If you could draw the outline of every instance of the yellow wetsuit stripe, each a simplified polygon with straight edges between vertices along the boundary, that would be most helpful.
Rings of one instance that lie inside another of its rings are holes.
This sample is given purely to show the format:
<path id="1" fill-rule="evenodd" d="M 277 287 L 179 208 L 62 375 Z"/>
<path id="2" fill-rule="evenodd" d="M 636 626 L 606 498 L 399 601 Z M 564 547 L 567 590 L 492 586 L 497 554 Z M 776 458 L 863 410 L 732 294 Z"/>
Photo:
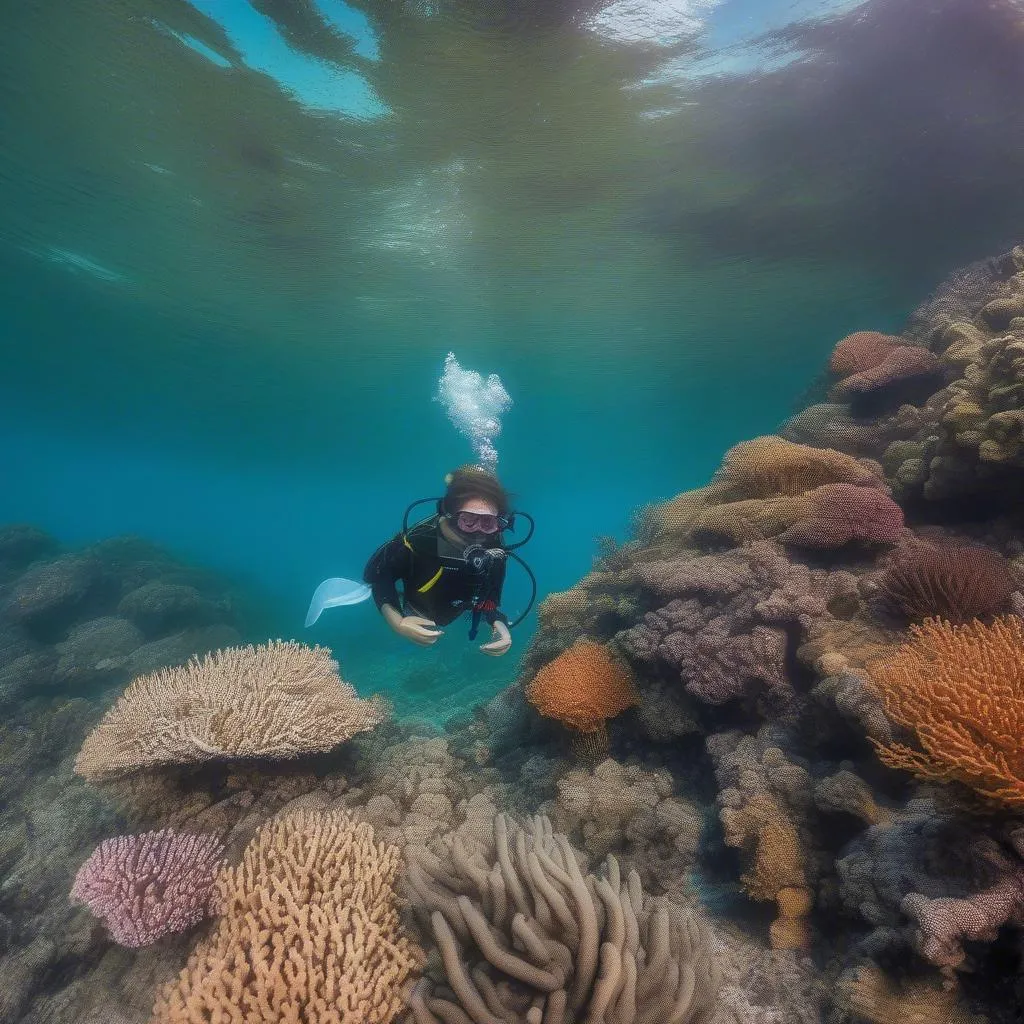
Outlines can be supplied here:
<path id="1" fill-rule="evenodd" d="M 444 567 L 442 565 L 431 579 L 417 589 L 417 593 L 423 593 L 430 589 L 438 580 L 442 575 Z"/>
<path id="2" fill-rule="evenodd" d="M 412 552 L 413 548 L 408 539 L 406 535 L 403 535 L 403 542 L 406 547 Z"/>

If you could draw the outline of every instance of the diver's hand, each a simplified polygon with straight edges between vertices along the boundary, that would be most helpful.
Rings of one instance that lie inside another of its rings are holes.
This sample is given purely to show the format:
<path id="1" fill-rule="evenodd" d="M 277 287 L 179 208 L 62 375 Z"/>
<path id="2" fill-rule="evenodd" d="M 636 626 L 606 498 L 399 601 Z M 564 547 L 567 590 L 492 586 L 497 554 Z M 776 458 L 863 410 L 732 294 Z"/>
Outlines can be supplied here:
<path id="1" fill-rule="evenodd" d="M 443 631 L 438 629 L 435 622 L 427 618 L 416 615 L 409 615 L 400 619 L 394 628 L 397 633 L 407 639 L 421 646 L 428 646 L 433 644 L 443 635 Z"/>
<path id="2" fill-rule="evenodd" d="M 512 641 L 511 634 L 508 626 L 499 620 L 492 625 L 492 640 L 480 646 L 481 651 L 492 656 L 502 656 L 510 649 Z"/>
<path id="3" fill-rule="evenodd" d="M 380 610 L 383 617 L 393 631 L 399 635 L 421 646 L 427 646 L 435 643 L 438 638 L 443 635 L 443 631 L 437 629 L 435 622 L 424 617 L 415 615 L 403 616 L 399 610 L 390 604 L 383 604 Z"/>

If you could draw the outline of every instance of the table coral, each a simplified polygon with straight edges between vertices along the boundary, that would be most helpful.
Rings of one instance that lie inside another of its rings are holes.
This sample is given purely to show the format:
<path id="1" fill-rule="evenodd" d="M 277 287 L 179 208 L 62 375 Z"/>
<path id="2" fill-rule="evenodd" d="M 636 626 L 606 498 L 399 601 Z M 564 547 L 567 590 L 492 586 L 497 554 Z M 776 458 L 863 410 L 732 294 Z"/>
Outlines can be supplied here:
<path id="1" fill-rule="evenodd" d="M 180 667 L 162 669 L 133 681 L 84 742 L 74 769 L 87 780 L 102 780 L 160 764 L 189 764 L 218 759 L 253 757 L 290 758 L 307 753 L 327 750 L 384 720 L 384 709 L 378 701 L 360 699 L 353 687 L 339 678 L 337 665 L 328 649 L 278 641 L 264 645 L 224 649 Z"/>
<path id="2" fill-rule="evenodd" d="M 897 742 L 882 744 L 872 740 L 881 759 L 892 767 L 909 770 L 925 779 L 961 782 L 973 788 L 977 793 L 1001 806 L 1024 808 L 1024 621 L 1016 616 L 1004 616 L 987 625 L 977 621 L 960 626 L 934 619 L 911 627 L 912 640 L 886 659 L 871 662 L 868 667 L 872 680 L 881 692 L 890 718 L 917 736 L 919 749 Z"/>
<path id="3" fill-rule="evenodd" d="M 151 1024 L 205 1024 L 213 1019 L 249 1024 L 315 1019 L 320 1024 L 392 1024 L 404 1007 L 402 986 L 423 960 L 420 953 L 403 932 L 394 885 L 401 861 L 398 850 L 375 841 L 372 827 L 338 811 L 298 812 L 267 822 L 246 848 L 240 865 L 224 869 L 217 881 L 222 915 L 215 931 L 196 948 L 179 977 L 159 994 Z"/>

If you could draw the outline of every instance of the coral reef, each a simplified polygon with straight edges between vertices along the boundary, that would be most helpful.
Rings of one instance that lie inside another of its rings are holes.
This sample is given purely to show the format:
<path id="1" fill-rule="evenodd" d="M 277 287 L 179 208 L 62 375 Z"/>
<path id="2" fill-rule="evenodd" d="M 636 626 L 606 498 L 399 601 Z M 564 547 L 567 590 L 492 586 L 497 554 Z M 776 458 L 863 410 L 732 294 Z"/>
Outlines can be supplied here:
<path id="1" fill-rule="evenodd" d="M 181 667 L 172 667 L 135 680 L 86 740 L 75 762 L 76 771 L 89 780 L 100 780 L 163 764 L 188 764 L 207 760 L 252 757 L 293 758 L 300 754 L 329 749 L 381 723 L 385 714 L 381 702 L 360 699 L 352 686 L 339 679 L 337 665 L 328 650 L 279 641 L 264 645 L 221 650 Z"/>
<path id="2" fill-rule="evenodd" d="M 215 933 L 198 945 L 177 981 L 159 994 L 152 1024 L 179 1024 L 224 1019 L 252 1022 L 300 1020 L 313 1013 L 318 1023 L 335 1024 L 356 1020 L 370 1024 L 391 1024 L 403 1008 L 402 987 L 420 961 L 420 953 L 402 931 L 394 886 L 399 866 L 398 849 L 375 842 L 372 828 L 342 812 L 297 811 L 265 824 L 246 848 L 240 865 L 223 870 L 218 880 L 221 913 Z"/>
<path id="3" fill-rule="evenodd" d="M 708 934 L 684 907 L 647 897 L 635 872 L 623 879 L 615 858 L 609 858 L 605 877 L 584 874 L 576 854 L 564 836 L 553 833 L 545 818 L 535 818 L 527 830 L 499 815 L 493 819 L 493 844 L 486 857 L 468 850 L 455 838 L 442 859 L 422 856 L 409 870 L 414 908 L 429 919 L 441 956 L 448 989 L 425 982 L 412 998 L 412 1011 L 417 1024 L 464 1019 L 480 1024 L 504 1021 L 520 1024 L 556 1024 L 585 1015 L 588 1020 L 611 1019 L 626 1024 L 660 1020 L 675 1024 L 699 1020 L 712 1005 L 720 983 Z"/>
<path id="4" fill-rule="evenodd" d="M 223 859 L 224 849 L 217 837 L 161 831 L 104 840 L 79 870 L 71 890 L 71 898 L 84 903 L 106 924 L 116 942 L 132 948 L 150 945 L 167 934 L 189 929 L 216 909 L 213 897 L 214 879 Z"/>

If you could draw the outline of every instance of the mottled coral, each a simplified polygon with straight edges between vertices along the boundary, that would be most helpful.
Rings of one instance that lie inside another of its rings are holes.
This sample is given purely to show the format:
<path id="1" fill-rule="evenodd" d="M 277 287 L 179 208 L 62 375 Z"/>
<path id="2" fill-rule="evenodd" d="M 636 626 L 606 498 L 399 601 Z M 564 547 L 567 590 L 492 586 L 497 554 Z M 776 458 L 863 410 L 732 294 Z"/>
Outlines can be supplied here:
<path id="1" fill-rule="evenodd" d="M 106 924 L 116 942 L 128 947 L 149 946 L 167 934 L 186 930 L 215 911 L 214 880 L 223 858 L 224 848 L 215 836 L 178 833 L 168 829 L 139 835 L 114 837 L 101 843 L 77 873 L 71 892 L 71 898 L 84 903 Z"/>
<path id="2" fill-rule="evenodd" d="M 881 591 L 890 607 L 910 621 L 919 622 L 933 616 L 957 623 L 994 614 L 1006 609 L 1016 582 L 1010 566 L 998 553 L 986 548 L 957 544 L 929 544 L 916 542 L 902 545 L 896 550 L 879 582 Z"/>
<path id="3" fill-rule="evenodd" d="M 244 1024 L 313 1019 L 320 1024 L 391 1024 L 403 1008 L 402 986 L 422 961 L 418 950 L 402 931 L 394 885 L 400 864 L 398 849 L 375 842 L 372 828 L 341 812 L 299 812 L 267 822 L 247 847 L 240 865 L 224 869 L 218 881 L 222 915 L 215 931 L 196 948 L 178 979 L 159 994 L 152 1024 L 205 1024 L 216 1019 Z"/>
<path id="4" fill-rule="evenodd" d="M 383 709 L 377 702 L 360 699 L 353 688 L 339 678 L 330 650 L 277 641 L 263 646 L 225 649 L 180 668 L 163 669 L 133 681 L 86 740 L 75 762 L 76 772 L 94 781 L 161 764 L 186 764 L 221 758 L 262 757 L 285 758 L 328 749 L 383 721 Z"/>
<path id="5" fill-rule="evenodd" d="M 810 504 L 810 514 L 794 523 L 777 537 L 780 543 L 819 549 L 834 549 L 853 542 L 869 544 L 893 544 L 900 538 L 904 525 L 902 509 L 888 495 L 874 488 L 853 486 L 848 484 L 833 484 L 817 488 L 806 496 Z"/>
<path id="6" fill-rule="evenodd" d="M 566 837 L 554 833 L 547 819 L 535 818 L 527 830 L 500 814 L 493 820 L 493 843 L 475 854 L 455 839 L 438 858 L 424 853 L 409 870 L 412 904 L 431 927 L 441 953 L 448 989 L 423 983 L 411 1003 L 416 1024 L 471 1021 L 475 1024 L 536 1024 L 576 1019 L 616 1021 L 631 1024 L 657 1020 L 669 1024 L 701 1020 L 713 1005 L 720 981 L 709 935 L 683 906 L 647 897 L 635 872 L 623 878 L 616 860 L 609 856 L 604 877 L 586 876 Z"/>
<path id="7" fill-rule="evenodd" d="M 1024 620 L 1008 615 L 986 625 L 978 621 L 958 626 L 934 619 L 911 627 L 912 640 L 887 659 L 871 662 L 868 671 L 881 692 L 889 715 L 901 726 L 915 734 L 919 750 L 899 742 L 875 745 L 882 760 L 892 767 L 909 770 L 926 779 L 963 782 L 984 797 L 1004 806 L 1024 807 Z"/>
<path id="8" fill-rule="evenodd" d="M 591 641 L 578 641 L 538 672 L 526 687 L 527 700 L 544 716 L 554 718 L 580 732 L 586 733 L 599 731 L 607 720 L 638 704 L 639 697 L 630 675 L 623 666 L 612 657 L 605 646 Z"/>

